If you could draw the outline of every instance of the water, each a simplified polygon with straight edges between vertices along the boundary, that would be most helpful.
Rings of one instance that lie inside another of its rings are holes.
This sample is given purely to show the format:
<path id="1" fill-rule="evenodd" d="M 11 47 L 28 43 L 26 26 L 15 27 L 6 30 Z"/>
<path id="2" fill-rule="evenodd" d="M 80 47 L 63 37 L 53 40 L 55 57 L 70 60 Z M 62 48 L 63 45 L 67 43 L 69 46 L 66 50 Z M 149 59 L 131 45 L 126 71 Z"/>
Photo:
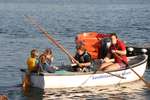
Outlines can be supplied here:
<path id="1" fill-rule="evenodd" d="M 39 100 L 43 99 L 47 100 L 51 98 L 52 99 L 85 99 L 92 100 L 90 99 L 113 100 L 127 100 L 131 99 L 138 100 L 149 100 L 150 96 L 149 97 L 150 90 L 143 85 L 142 81 L 133 82 L 128 84 L 111 86 L 112 87 L 89 87 L 85 88 L 57 89 L 47 90 L 43 91 L 38 89 L 32 89 L 32 92 L 27 96 L 24 95 L 20 86 L 21 82 L 21 74 L 19 70 L 21 68 L 26 68 L 25 60 L 29 54 L 30 50 L 33 48 L 37 48 L 41 51 L 48 47 L 52 47 L 55 58 L 54 64 L 57 65 L 65 64 L 69 64 L 69 61 L 66 55 L 60 51 L 57 47 L 52 45 L 41 33 L 37 32 L 35 28 L 26 20 L 25 15 L 34 16 L 48 32 L 66 48 L 70 53 L 74 54 L 74 38 L 78 32 L 83 32 L 92 31 L 103 32 L 107 33 L 110 32 L 114 32 L 118 33 L 119 37 L 125 41 L 129 44 L 133 44 L 139 46 L 145 46 L 150 47 L 150 10 L 150 4 L 149 0 L 112 0 L 73 0 L 26 0 L 0 0 L 0 65 L 0 94 L 4 94 L 8 96 L 10 100 Z M 144 75 L 145 79 L 150 81 L 150 72 L 148 69 Z"/>

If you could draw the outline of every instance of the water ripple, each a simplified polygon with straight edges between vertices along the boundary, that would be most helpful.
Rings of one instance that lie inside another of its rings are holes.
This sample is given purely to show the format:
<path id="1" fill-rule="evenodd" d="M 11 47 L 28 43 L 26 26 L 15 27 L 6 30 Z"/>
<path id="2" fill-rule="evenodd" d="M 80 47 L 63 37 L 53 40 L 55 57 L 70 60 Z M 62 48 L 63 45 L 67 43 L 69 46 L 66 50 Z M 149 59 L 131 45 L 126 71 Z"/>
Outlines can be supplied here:
<path id="1" fill-rule="evenodd" d="M 9 0 L 1 0 L 0 3 L 0 61 L 1 65 L 0 66 L 0 94 L 5 94 L 12 100 L 24 100 L 28 99 L 32 100 L 51 99 L 86 99 L 90 100 L 94 99 L 107 100 L 126 100 L 130 99 L 137 100 L 137 99 L 144 100 L 148 100 L 150 91 L 145 87 L 141 81 L 131 83 L 124 85 L 119 86 L 103 87 L 93 87 L 81 88 L 61 89 L 47 90 L 45 91 L 33 88 L 29 96 L 25 96 L 22 92 L 21 87 L 14 87 L 11 85 L 20 84 L 21 82 L 21 74 L 19 71 L 20 68 L 26 68 L 25 60 L 29 56 L 31 48 L 38 48 L 41 52 L 48 47 L 52 48 L 55 58 L 53 63 L 57 65 L 70 63 L 68 57 L 63 53 L 55 46 L 50 42 L 47 39 L 43 34 L 38 32 L 30 23 L 26 21 L 24 15 L 28 15 L 32 16 L 37 19 L 46 30 L 73 55 L 75 51 L 74 37 L 81 32 L 85 32 L 94 31 L 107 33 L 112 32 L 116 32 L 122 40 L 127 41 L 127 44 L 142 47 L 150 47 L 150 36 L 149 38 L 150 30 L 150 8 L 148 0 L 121 0 L 117 1 L 107 0 L 109 1 L 103 0 L 81 0 L 76 0 L 72 1 L 68 0 L 44 0 L 46 1 L 41 0 L 35 1 L 37 0 L 21 0 L 23 1 L 15 0 L 9 2 Z M 148 69 L 145 74 L 145 79 L 150 81 L 150 72 Z"/>

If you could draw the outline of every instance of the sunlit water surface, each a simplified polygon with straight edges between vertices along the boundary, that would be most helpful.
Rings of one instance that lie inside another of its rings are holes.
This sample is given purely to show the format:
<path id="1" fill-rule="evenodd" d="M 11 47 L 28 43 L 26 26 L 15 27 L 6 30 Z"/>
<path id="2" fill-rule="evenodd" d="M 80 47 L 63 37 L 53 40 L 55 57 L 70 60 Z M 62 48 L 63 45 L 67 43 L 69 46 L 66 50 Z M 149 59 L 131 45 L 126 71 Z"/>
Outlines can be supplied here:
<path id="1" fill-rule="evenodd" d="M 90 100 L 94 99 L 107 100 L 149 100 L 150 96 L 150 89 L 144 86 L 143 82 L 139 81 L 121 85 L 119 84 L 107 87 L 92 87 L 80 88 L 58 89 L 41 90 L 39 89 L 33 88 L 30 93 L 26 97 L 23 93 L 21 87 L 21 72 L 18 70 L 21 68 L 26 68 L 25 60 L 28 56 L 31 49 L 34 48 L 38 48 L 42 52 L 45 48 L 50 47 L 53 49 L 54 57 L 55 57 L 54 62 L 55 65 L 68 64 L 70 63 L 66 55 L 60 51 L 57 47 L 52 45 L 41 33 L 37 32 L 35 28 L 26 20 L 25 16 L 27 15 L 32 16 L 37 19 L 46 30 L 68 50 L 72 54 L 74 54 L 74 48 L 75 46 L 74 41 L 74 37 L 80 32 L 94 31 L 107 33 L 112 32 L 116 32 L 122 40 L 126 41 L 127 44 L 131 44 L 137 46 L 146 47 L 150 47 L 150 5 L 149 0 L 134 0 L 136 1 L 125 0 L 127 1 L 121 0 L 120 1 L 114 0 L 114 3 L 110 0 L 92 0 L 84 0 L 82 1 L 78 0 L 74 1 L 68 0 L 44 0 L 46 1 L 38 0 L 33 0 L 29 1 L 24 0 L 20 1 L 18 0 L 14 1 L 8 0 L 0 0 L 0 65 L 0 94 L 7 95 L 10 100 L 37 100 L 46 99 L 44 100 L 53 99 L 77 99 L 86 99 Z M 150 80 L 150 71 L 147 70 L 144 76 L 146 80 Z"/>

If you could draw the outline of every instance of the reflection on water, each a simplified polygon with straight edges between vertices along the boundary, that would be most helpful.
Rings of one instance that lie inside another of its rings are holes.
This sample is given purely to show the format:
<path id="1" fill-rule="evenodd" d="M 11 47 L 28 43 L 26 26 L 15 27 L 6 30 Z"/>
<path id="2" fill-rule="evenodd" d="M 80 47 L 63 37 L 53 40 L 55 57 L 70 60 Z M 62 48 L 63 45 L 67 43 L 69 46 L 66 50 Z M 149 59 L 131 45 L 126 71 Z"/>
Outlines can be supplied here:
<path id="1" fill-rule="evenodd" d="M 123 84 L 118 84 L 110 86 L 100 87 L 86 87 L 72 88 L 54 89 L 46 89 L 44 90 L 36 88 L 31 88 L 28 94 L 24 94 L 24 93 L 22 90 L 21 85 L 4 88 L 0 88 L 4 91 L 0 91 L 0 94 L 4 94 L 6 95 L 13 100 L 16 98 L 19 100 L 50 100 L 54 99 L 61 100 L 73 100 L 71 99 L 78 100 L 94 100 L 92 99 L 101 100 L 149 100 L 150 96 L 150 88 L 147 88 L 144 83 L 143 81 L 134 81 L 136 82 L 132 82 Z M 149 79 L 148 74 L 150 72 L 148 69 L 145 76 L 145 80 Z"/>
<path id="2" fill-rule="evenodd" d="M 119 85 L 119 84 L 111 86 L 103 87 L 92 87 L 76 88 L 58 89 L 49 89 L 43 90 L 35 88 L 32 88 L 31 91 L 27 97 L 30 100 L 41 100 L 58 99 L 69 100 L 73 99 L 80 100 L 78 99 L 86 100 L 84 99 L 89 100 L 97 99 L 100 100 L 134 100 L 150 100 L 147 98 L 150 98 L 149 93 L 150 95 L 150 88 L 149 90 L 146 86 L 145 88 L 144 85 L 142 81 L 135 81 L 130 83 Z"/>
<path id="3" fill-rule="evenodd" d="M 150 96 L 150 88 L 145 87 L 145 84 L 142 82 L 144 81 L 134 81 L 136 82 L 132 82 L 123 84 L 118 84 L 110 86 L 100 87 L 88 87 L 72 88 L 54 89 L 46 89 L 44 90 L 36 88 L 31 88 L 28 94 L 24 94 L 24 93 L 21 87 L 21 84 L 16 86 L 6 87 L 1 87 L 0 94 L 6 95 L 11 100 L 51 100 L 55 99 L 60 100 L 73 100 L 71 99 L 78 100 L 94 100 L 92 99 L 99 100 L 149 100 Z"/>
<path id="4" fill-rule="evenodd" d="M 70 63 L 66 55 L 57 48 L 50 43 L 43 35 L 36 31 L 37 30 L 24 20 L 24 15 L 29 15 L 34 16 L 49 33 L 64 46 L 67 50 L 73 54 L 75 46 L 74 41 L 74 37 L 80 32 L 94 31 L 107 33 L 110 32 L 114 32 L 118 33 L 119 37 L 125 41 L 129 44 L 136 46 L 150 47 L 150 35 L 149 37 L 150 29 L 150 7 L 149 0 L 73 0 L 21 0 L 0 0 L 0 93 L 8 96 L 10 100 L 26 100 L 57 99 L 82 99 L 80 98 L 87 99 L 118 100 L 138 99 L 147 100 L 150 98 L 149 95 L 150 92 L 148 88 L 143 87 L 143 82 L 139 81 L 126 84 L 122 85 L 118 85 L 107 87 L 94 87 L 62 89 L 49 89 L 44 91 L 39 89 L 34 88 L 30 89 L 32 90 L 26 97 L 23 93 L 21 87 L 15 85 L 21 83 L 21 74 L 19 70 L 21 68 L 26 68 L 25 60 L 28 56 L 31 49 L 34 48 L 38 48 L 41 52 L 48 47 L 52 48 L 55 57 L 54 64 L 58 65 Z M 150 81 L 150 73 L 148 69 L 145 75 L 145 79 Z"/>

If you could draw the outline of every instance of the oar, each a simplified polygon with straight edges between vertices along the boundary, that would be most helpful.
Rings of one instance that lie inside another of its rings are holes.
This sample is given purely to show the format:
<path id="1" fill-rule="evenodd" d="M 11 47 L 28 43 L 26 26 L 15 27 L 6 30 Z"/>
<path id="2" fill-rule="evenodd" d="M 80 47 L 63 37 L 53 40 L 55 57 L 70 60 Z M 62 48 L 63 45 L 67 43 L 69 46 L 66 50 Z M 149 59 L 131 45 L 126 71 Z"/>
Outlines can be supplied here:
<path id="1" fill-rule="evenodd" d="M 144 78 L 143 78 L 132 68 L 120 57 L 117 53 L 114 53 L 114 55 L 118 57 L 127 67 L 128 68 L 134 72 L 139 78 L 140 79 L 144 82 L 146 86 L 150 88 L 150 83 L 144 80 Z"/>
<path id="2" fill-rule="evenodd" d="M 30 22 L 31 23 L 36 26 L 34 26 L 48 38 L 49 41 L 51 41 L 53 44 L 56 45 L 58 48 L 60 48 L 65 54 L 67 54 L 68 57 L 75 62 L 76 64 L 80 66 L 80 63 L 76 59 L 74 59 L 74 57 L 61 45 L 40 24 L 37 23 L 37 21 L 35 21 L 31 16 L 26 16 L 26 17 Z M 107 73 L 111 75 L 112 75 L 117 77 L 122 78 L 124 79 L 124 77 L 117 76 L 109 72 L 106 72 Z M 105 72 L 104 72 L 105 73 Z"/>
<path id="3" fill-rule="evenodd" d="M 99 72 L 106 73 L 110 75 L 114 76 L 121 79 L 126 79 L 126 78 L 119 75 L 113 74 L 110 72 L 103 71 L 99 71 Z M 91 74 L 85 81 L 81 83 L 82 84 L 78 86 L 80 87 L 86 83 L 94 74 L 97 74 L 95 73 L 99 70 L 95 70 L 97 71 L 93 71 L 95 72 Z M 98 67 L 97 66 L 97 68 L 98 68 Z M 100 67 L 99 66 L 99 68 L 100 68 Z"/>
<path id="4" fill-rule="evenodd" d="M 118 75 L 110 73 L 112 72 L 107 71 L 103 71 L 101 70 L 100 72 L 106 73 L 119 78 L 124 79 L 125 79 L 125 77 Z M 99 65 L 95 70 L 93 73 L 93 74 L 97 74 L 96 73 L 99 69 L 101 65 L 102 64 L 97 64 Z"/>
<path id="5" fill-rule="evenodd" d="M 122 79 L 127 79 L 125 77 L 115 74 L 113 74 L 110 72 L 103 71 L 101 70 L 100 72 L 106 73 L 111 75 Z M 96 72 L 95 70 L 93 74 L 96 74 L 97 70 Z"/>
<path id="6" fill-rule="evenodd" d="M 45 30 L 47 29 L 44 29 L 41 25 L 36 22 L 38 21 L 36 21 L 30 16 L 26 16 L 26 17 L 37 29 L 47 37 L 49 41 L 50 41 L 59 48 L 66 54 L 67 54 L 67 56 L 77 64 L 80 66 L 80 64 L 68 51 L 60 44 Z"/>
<path id="7" fill-rule="evenodd" d="M 106 73 L 111 75 L 122 79 L 127 79 L 125 77 L 115 74 L 110 73 L 112 72 L 101 71 L 101 72 Z"/>

